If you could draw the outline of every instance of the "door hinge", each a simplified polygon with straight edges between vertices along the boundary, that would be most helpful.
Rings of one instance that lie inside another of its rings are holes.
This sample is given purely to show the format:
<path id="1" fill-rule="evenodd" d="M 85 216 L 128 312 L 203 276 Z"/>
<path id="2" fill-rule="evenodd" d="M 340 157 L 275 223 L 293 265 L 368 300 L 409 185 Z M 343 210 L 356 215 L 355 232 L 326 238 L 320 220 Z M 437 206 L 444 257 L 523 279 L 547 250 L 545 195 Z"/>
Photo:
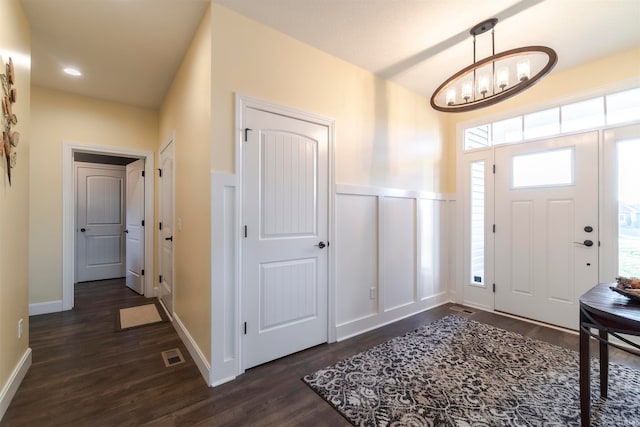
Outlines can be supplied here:
<path id="1" fill-rule="evenodd" d="M 494 282 L 492 288 L 493 293 L 495 293 L 496 289 L 496 286 Z"/>
<path id="2" fill-rule="evenodd" d="M 159 173 L 159 177 L 162 177 L 162 170 L 160 167 L 158 170 Z"/>
<path id="3" fill-rule="evenodd" d="M 244 335 L 248 334 L 247 333 L 247 322 L 244 322 L 243 328 L 244 330 Z"/>
<path id="4" fill-rule="evenodd" d="M 145 226 L 145 220 L 142 220 L 141 223 L 142 226 Z"/>
<path id="5" fill-rule="evenodd" d="M 141 276 L 144 276 L 145 275 L 145 271 L 143 268 L 141 271 Z"/>
<path id="6" fill-rule="evenodd" d="M 162 228 L 162 222 L 159 222 L 159 229 L 161 232 Z"/>
<path id="7" fill-rule="evenodd" d="M 162 275 L 159 275 L 159 283 L 162 283 L 162 279 L 163 279 Z"/>
<path id="8" fill-rule="evenodd" d="M 141 176 L 144 177 L 145 177 L 145 171 L 143 171 L 145 170 L 141 171 Z"/>
<path id="9" fill-rule="evenodd" d="M 244 237 L 247 238 L 248 236 L 248 228 L 246 224 L 244 227 Z"/>
<path id="10" fill-rule="evenodd" d="M 245 128 L 244 131 L 244 142 L 247 142 L 248 140 L 248 132 L 253 130 L 250 128 Z"/>
<path id="11" fill-rule="evenodd" d="M 497 173 L 496 172 L 496 166 L 494 163 L 492 167 L 493 174 Z"/>
<path id="12" fill-rule="evenodd" d="M 496 231 L 496 226 L 494 223 L 492 227 L 493 233 L 497 232 Z"/>

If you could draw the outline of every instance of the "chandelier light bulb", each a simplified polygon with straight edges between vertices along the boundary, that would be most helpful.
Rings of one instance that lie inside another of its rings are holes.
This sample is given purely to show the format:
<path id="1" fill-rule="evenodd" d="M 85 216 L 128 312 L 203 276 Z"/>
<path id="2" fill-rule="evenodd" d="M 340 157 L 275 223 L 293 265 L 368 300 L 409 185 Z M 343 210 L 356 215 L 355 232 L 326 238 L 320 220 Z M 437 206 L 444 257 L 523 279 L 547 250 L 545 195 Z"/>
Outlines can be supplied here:
<path id="1" fill-rule="evenodd" d="M 497 70 L 496 83 L 496 85 L 502 90 L 503 90 L 508 86 L 509 82 L 509 71 L 507 67 L 502 67 Z"/>
<path id="2" fill-rule="evenodd" d="M 530 76 L 530 63 L 528 59 L 524 59 L 524 60 L 518 62 L 517 65 L 517 76 L 519 80 L 519 81 L 523 82 L 529 80 Z"/>
<path id="3" fill-rule="evenodd" d="M 468 102 L 471 97 L 473 89 L 472 84 L 471 82 L 466 82 L 462 84 L 461 97 L 466 101 L 464 102 Z"/>
<path id="4" fill-rule="evenodd" d="M 451 87 L 447 90 L 446 97 L 446 101 L 447 105 L 451 106 L 455 104 L 456 96 L 456 89 L 455 87 Z"/>
<path id="5" fill-rule="evenodd" d="M 479 78 L 478 83 L 478 91 L 482 96 L 484 98 L 489 90 L 489 79 L 487 75 L 483 75 Z"/>

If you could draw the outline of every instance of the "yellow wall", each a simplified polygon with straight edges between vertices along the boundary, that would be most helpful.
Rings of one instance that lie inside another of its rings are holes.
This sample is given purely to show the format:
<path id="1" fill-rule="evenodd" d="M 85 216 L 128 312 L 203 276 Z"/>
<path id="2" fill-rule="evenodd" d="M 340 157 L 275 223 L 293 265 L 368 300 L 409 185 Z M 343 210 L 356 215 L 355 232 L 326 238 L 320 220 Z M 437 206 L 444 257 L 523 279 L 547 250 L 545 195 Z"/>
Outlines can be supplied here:
<path id="1" fill-rule="evenodd" d="M 5 73 L 5 64 L 10 56 L 13 60 L 16 77 L 17 101 L 12 108 L 18 119 L 18 124 L 11 129 L 20 132 L 21 136 L 20 144 L 17 148 L 17 164 L 12 170 L 12 186 L 8 184 L 4 155 L 0 160 L 0 390 L 3 390 L 11 375 L 28 348 L 29 335 L 28 302 L 28 233 L 29 197 L 29 159 L 31 134 L 30 127 L 30 29 L 19 0 L 2 0 L 0 4 L 0 73 Z M 17 339 L 17 325 L 20 318 L 24 319 L 22 338 Z"/>
<path id="2" fill-rule="evenodd" d="M 556 105 L 573 97 L 588 94 L 592 90 L 619 82 L 634 78 L 640 78 L 640 46 L 633 49 L 605 57 L 578 67 L 551 73 L 530 89 L 508 100 L 488 108 L 460 114 L 446 114 L 447 128 L 446 136 L 447 144 L 452 150 L 452 155 L 448 157 L 449 164 L 446 169 L 451 172 L 446 179 L 446 185 L 447 191 L 454 192 L 456 183 L 455 170 L 456 128 L 457 123 L 498 115 L 509 116 L 509 111 L 516 111 L 520 113 L 529 106 L 533 106 L 556 102 Z"/>
<path id="3" fill-rule="evenodd" d="M 210 166 L 211 150 L 211 26 L 210 11 L 206 11 L 189 48 L 166 96 L 160 111 L 160 133 L 158 141 L 161 145 L 175 132 L 175 220 L 182 222 L 182 230 L 177 229 L 174 223 L 174 310 L 206 358 L 210 359 L 211 325 L 210 319 L 211 271 L 210 255 L 211 251 L 211 211 Z"/>
<path id="4" fill-rule="evenodd" d="M 214 3 L 212 7 L 213 21 L 213 112 L 213 135 L 212 166 L 215 171 L 233 173 L 235 169 L 234 92 L 252 96 L 336 119 L 336 183 L 388 187 L 439 192 L 443 189 L 442 182 L 446 172 L 444 168 L 439 116 L 430 108 L 428 99 L 375 76 L 369 72 L 309 46 Z"/>
<path id="5" fill-rule="evenodd" d="M 31 106 L 32 110 L 30 173 L 30 204 L 29 221 L 30 231 L 29 303 L 57 301 L 62 299 L 62 146 L 64 142 L 115 147 L 124 147 L 142 150 L 155 151 L 158 138 L 158 116 L 156 111 L 75 95 L 34 86 L 32 90 Z"/>

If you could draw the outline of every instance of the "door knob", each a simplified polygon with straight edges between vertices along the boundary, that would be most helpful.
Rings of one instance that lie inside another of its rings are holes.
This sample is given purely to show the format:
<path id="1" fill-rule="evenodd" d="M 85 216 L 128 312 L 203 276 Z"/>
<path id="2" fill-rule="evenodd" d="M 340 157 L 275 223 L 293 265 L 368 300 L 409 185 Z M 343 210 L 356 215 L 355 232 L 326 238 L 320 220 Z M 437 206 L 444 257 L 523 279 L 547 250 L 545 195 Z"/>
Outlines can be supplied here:
<path id="1" fill-rule="evenodd" d="M 323 241 L 319 242 L 318 244 L 314 245 L 314 246 L 319 248 L 322 249 L 329 245 L 324 243 L 325 242 L 321 242 Z"/>
<path id="2" fill-rule="evenodd" d="M 128 230 L 126 229 L 125 228 L 124 233 L 127 233 L 128 235 Z"/>
<path id="3" fill-rule="evenodd" d="M 81 228 L 80 230 L 81 232 L 85 232 L 87 230 L 85 228 Z"/>
<path id="4" fill-rule="evenodd" d="M 578 244 L 588 247 L 594 246 L 592 245 L 594 244 L 592 240 L 584 240 L 584 242 L 575 242 L 573 243 Z"/>
<path id="5" fill-rule="evenodd" d="M 173 239 L 173 237 L 171 236 L 167 237 L 164 239 L 167 241 L 172 241 Z"/>

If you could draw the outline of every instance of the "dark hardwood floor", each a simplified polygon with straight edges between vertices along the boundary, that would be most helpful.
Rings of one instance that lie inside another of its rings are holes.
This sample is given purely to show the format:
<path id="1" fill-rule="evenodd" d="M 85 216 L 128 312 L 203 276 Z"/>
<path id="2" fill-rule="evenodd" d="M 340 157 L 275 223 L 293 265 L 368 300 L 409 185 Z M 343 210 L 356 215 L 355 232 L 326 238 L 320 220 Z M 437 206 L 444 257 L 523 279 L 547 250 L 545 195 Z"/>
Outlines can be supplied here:
<path id="1" fill-rule="evenodd" d="M 299 379 L 304 375 L 454 312 L 448 304 L 339 343 L 321 345 L 249 370 L 234 381 L 215 388 L 208 388 L 170 322 L 119 332 L 114 332 L 117 309 L 151 302 L 124 287 L 122 279 L 81 284 L 75 290 L 75 309 L 67 312 L 36 316 L 30 318 L 30 339 L 33 352 L 33 364 L 1 422 L 0 426 L 138 426 L 143 425 L 176 426 L 332 426 L 349 425 L 342 417 Z M 571 349 L 578 350 L 578 336 L 486 312 L 479 311 L 471 315 L 460 314 L 482 322 Z M 160 352 L 178 347 L 186 358 L 185 363 L 165 368 Z M 640 360 L 612 350 L 611 361 L 640 367 Z"/>

